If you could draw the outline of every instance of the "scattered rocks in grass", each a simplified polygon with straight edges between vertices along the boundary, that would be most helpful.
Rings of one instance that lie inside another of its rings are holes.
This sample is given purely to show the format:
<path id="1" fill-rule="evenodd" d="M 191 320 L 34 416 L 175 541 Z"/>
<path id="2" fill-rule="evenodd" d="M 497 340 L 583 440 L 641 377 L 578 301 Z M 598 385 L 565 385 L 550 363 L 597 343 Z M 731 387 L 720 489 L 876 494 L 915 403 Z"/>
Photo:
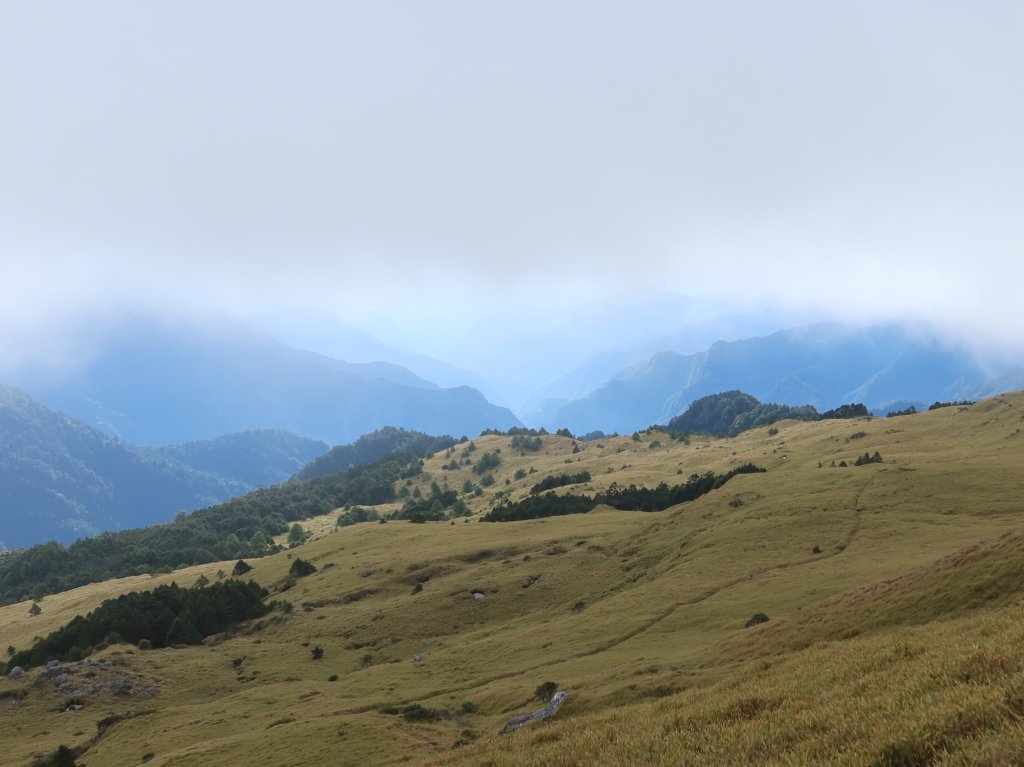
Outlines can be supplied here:
<path id="1" fill-rule="evenodd" d="M 39 685 L 51 682 L 59 694 L 78 697 L 109 693 L 121 696 L 129 696 L 143 698 L 152 698 L 160 692 L 160 685 L 123 668 L 124 664 L 120 659 L 95 660 L 88 658 L 80 662 L 64 664 L 52 660 L 36 675 L 35 683 Z"/>
<path id="2" fill-rule="evenodd" d="M 16 708 L 22 705 L 28 693 L 22 689 L 0 693 L 0 708 Z"/>

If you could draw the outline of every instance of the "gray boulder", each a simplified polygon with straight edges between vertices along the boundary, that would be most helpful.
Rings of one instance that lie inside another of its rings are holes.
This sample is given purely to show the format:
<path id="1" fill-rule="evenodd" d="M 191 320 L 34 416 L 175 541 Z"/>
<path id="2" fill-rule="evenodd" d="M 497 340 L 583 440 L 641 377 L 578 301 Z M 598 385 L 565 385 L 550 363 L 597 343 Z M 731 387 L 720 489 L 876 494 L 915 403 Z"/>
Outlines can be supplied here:
<path id="1" fill-rule="evenodd" d="M 517 716 L 508 721 L 499 734 L 503 735 L 517 730 L 530 721 L 535 721 L 553 716 L 557 711 L 567 697 L 567 693 L 563 691 L 558 691 L 553 696 L 547 706 L 531 713 Z"/>

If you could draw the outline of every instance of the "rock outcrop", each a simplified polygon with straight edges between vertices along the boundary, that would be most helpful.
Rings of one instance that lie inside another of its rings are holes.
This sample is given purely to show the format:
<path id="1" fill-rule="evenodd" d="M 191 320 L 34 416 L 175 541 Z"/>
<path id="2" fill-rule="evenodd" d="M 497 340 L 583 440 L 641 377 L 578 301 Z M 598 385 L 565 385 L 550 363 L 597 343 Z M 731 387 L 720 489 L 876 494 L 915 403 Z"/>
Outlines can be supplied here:
<path id="1" fill-rule="evenodd" d="M 528 714 L 519 715 L 508 721 L 501 731 L 501 734 L 507 734 L 517 730 L 530 721 L 535 721 L 553 716 L 567 697 L 567 693 L 563 691 L 558 691 L 552 697 L 547 706 L 543 708 Z"/>

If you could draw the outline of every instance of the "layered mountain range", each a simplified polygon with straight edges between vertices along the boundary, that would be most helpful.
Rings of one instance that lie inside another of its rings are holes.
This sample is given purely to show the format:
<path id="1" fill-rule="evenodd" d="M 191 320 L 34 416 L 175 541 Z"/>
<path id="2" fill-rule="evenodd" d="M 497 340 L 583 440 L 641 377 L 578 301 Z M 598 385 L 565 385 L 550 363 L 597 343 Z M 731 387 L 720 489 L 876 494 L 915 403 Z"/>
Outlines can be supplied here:
<path id="1" fill-rule="evenodd" d="M 0 389 L 0 512 L 4 517 L 0 542 L 10 548 L 53 538 L 64 541 L 103 531 L 167 521 L 177 510 L 191 510 L 284 478 L 322 476 L 395 449 L 429 450 L 435 435 L 467 436 L 523 425 L 512 411 L 489 402 L 479 390 L 465 385 L 442 387 L 394 361 L 400 359 L 456 384 L 463 370 L 438 360 L 399 352 L 355 330 L 336 337 L 338 354 L 350 350 L 361 362 L 346 361 L 285 344 L 236 321 L 167 320 L 142 315 L 98 336 L 73 370 L 21 369 L 7 378 L 18 387 Z M 578 354 L 569 354 L 560 366 L 546 349 L 547 383 L 537 377 L 522 419 L 529 426 L 584 434 L 594 431 L 627 433 L 673 419 L 700 397 L 737 389 L 765 402 L 827 410 L 848 402 L 861 402 L 878 414 L 913 406 L 924 410 L 932 401 L 972 399 L 1024 387 L 1021 369 L 980 360 L 967 350 L 896 324 L 859 329 L 823 323 L 734 341 L 719 341 L 698 352 L 680 352 L 710 330 L 643 340 L 624 350 L 610 349 L 578 364 Z M 481 375 L 465 374 L 491 391 Z M 664 343 L 676 348 L 646 355 Z M 378 352 L 393 359 L 367 360 Z"/>
<path id="2" fill-rule="evenodd" d="M 42 405 L 15 388 L 0 386 L 0 516 L 0 548 L 16 548 L 52 539 L 65 542 L 104 531 L 168 522 L 180 510 L 191 510 L 286 479 L 328 449 L 326 444 L 287 432 L 272 430 L 257 430 L 160 448 L 134 446 Z"/>
<path id="3" fill-rule="evenodd" d="M 433 433 L 475 434 L 485 428 L 506 428 L 520 423 L 511 411 L 489 403 L 479 391 L 468 386 L 441 387 L 392 362 L 353 363 L 285 345 L 241 323 L 220 319 L 216 322 L 139 317 L 104 333 L 83 363 L 58 375 L 39 369 L 23 369 L 9 376 L 6 382 L 19 387 L 44 404 L 132 443 L 158 445 L 213 437 L 227 433 L 258 428 L 284 429 L 332 444 L 345 443 L 385 425 L 398 425 Z"/>
<path id="4" fill-rule="evenodd" d="M 983 363 L 967 350 L 894 324 L 855 330 L 831 323 L 779 331 L 767 336 L 717 343 L 698 353 L 661 352 L 624 369 L 585 396 L 572 400 L 546 401 L 530 424 L 553 428 L 567 427 L 580 434 L 594 430 L 628 432 L 656 423 L 665 423 L 699 397 L 734 389 L 745 391 L 764 401 L 796 406 L 810 404 L 822 411 L 846 402 L 862 402 L 875 412 L 910 404 L 925 406 L 933 401 L 975 398 L 1024 386 L 1020 371 Z"/>

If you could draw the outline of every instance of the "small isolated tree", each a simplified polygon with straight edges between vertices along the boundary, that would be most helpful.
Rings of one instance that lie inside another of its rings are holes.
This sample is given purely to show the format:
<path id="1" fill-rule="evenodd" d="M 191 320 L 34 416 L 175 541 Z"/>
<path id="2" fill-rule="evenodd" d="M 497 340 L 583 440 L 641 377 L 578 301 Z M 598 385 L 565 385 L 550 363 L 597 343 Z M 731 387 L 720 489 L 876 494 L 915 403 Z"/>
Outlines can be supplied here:
<path id="1" fill-rule="evenodd" d="M 240 576 L 249 572 L 254 568 L 243 560 L 239 559 L 236 563 L 232 571 L 232 576 Z"/>
<path id="2" fill-rule="evenodd" d="M 551 681 L 547 681 L 539 685 L 535 690 L 534 697 L 546 703 L 550 701 L 558 689 L 558 683 Z"/>
<path id="3" fill-rule="evenodd" d="M 206 586 L 210 583 L 209 579 L 205 574 L 201 574 L 197 580 L 195 585 L 201 587 Z"/>
<path id="4" fill-rule="evenodd" d="M 33 602 L 28 611 L 29 615 L 33 616 L 37 616 L 42 612 L 42 608 L 39 606 L 38 602 Z"/>
<path id="5" fill-rule="evenodd" d="M 318 645 L 311 649 L 312 660 L 320 660 L 323 658 L 324 652 L 323 648 Z"/>
<path id="6" fill-rule="evenodd" d="M 55 752 L 53 752 L 45 763 L 51 767 L 85 767 L 75 760 L 75 752 L 62 743 Z"/>
<path id="7" fill-rule="evenodd" d="M 317 572 L 317 568 L 311 563 L 300 558 L 296 558 L 292 563 L 289 569 L 289 574 L 296 577 L 303 577 Z"/>
<path id="8" fill-rule="evenodd" d="M 305 542 L 307 534 L 300 524 L 294 523 L 290 529 L 287 541 L 290 549 Z"/>
<path id="9" fill-rule="evenodd" d="M 756 613 L 746 622 L 745 627 L 751 627 L 768 621 L 769 617 L 764 613 Z"/>

